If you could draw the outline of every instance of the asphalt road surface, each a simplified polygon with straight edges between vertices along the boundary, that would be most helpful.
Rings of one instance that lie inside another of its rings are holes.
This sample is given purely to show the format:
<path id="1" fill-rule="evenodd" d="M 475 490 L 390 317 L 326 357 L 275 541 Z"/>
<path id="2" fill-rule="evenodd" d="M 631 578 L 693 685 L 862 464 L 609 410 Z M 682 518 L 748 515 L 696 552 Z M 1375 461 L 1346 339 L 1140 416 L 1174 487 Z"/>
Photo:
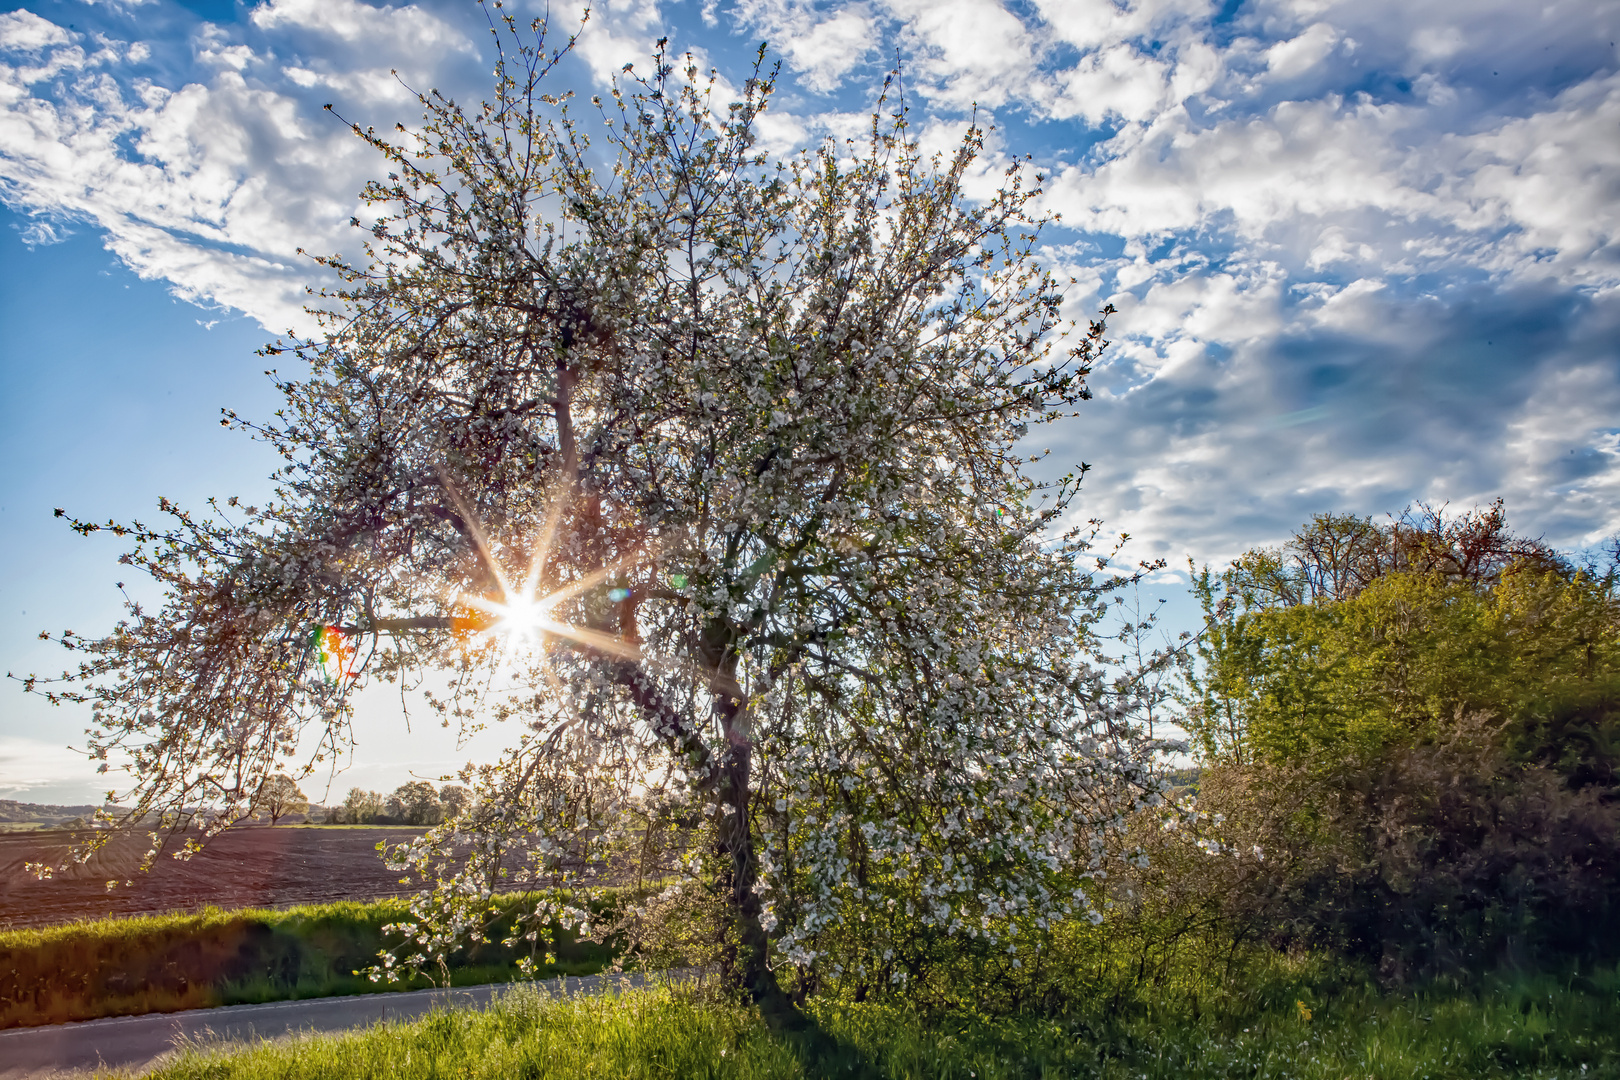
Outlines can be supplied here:
<path id="1" fill-rule="evenodd" d="M 380 1021 L 409 1020 L 442 1008 L 484 1008 L 512 984 L 304 1000 L 100 1019 L 41 1027 L 0 1030 L 0 1080 L 18 1080 L 69 1076 L 96 1068 L 145 1069 L 176 1048 L 177 1043 L 251 1042 L 306 1032 L 333 1032 L 365 1027 Z M 597 975 L 548 980 L 540 985 L 559 993 L 588 993 L 643 984 L 645 975 Z"/>

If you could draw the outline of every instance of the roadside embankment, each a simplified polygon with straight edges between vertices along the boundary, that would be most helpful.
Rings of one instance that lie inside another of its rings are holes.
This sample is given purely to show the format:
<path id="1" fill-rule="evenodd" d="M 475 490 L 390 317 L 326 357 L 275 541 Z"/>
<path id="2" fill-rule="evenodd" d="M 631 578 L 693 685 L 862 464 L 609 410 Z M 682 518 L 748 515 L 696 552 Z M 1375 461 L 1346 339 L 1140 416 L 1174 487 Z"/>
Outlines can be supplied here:
<path id="1" fill-rule="evenodd" d="M 379 950 L 396 942 L 382 927 L 407 915 L 405 901 L 394 899 L 369 902 L 341 902 L 279 910 L 251 909 L 90 921 L 45 929 L 0 932 L 0 1029 L 238 1004 L 401 990 L 401 984 L 379 984 L 355 973 L 375 963 Z M 464 948 L 448 958 L 451 983 L 458 986 L 509 981 L 517 976 L 517 953 L 492 942 Z M 541 966 L 539 976 L 595 973 L 611 962 L 610 949 L 559 933 L 556 965 Z M 509 912 L 518 908 L 522 897 L 501 897 L 497 902 Z"/>

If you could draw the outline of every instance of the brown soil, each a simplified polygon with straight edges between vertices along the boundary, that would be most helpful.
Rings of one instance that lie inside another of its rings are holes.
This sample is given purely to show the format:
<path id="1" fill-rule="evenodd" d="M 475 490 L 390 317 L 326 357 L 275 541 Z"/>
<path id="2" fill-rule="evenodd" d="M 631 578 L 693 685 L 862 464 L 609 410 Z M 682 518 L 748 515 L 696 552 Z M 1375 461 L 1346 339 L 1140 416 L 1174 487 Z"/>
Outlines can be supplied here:
<path id="1" fill-rule="evenodd" d="M 161 855 L 151 873 L 142 874 L 137 867 L 150 842 L 144 834 L 118 836 L 89 863 L 49 880 L 38 880 L 24 869 L 27 862 L 60 860 L 72 836 L 57 830 L 0 835 L 0 928 L 44 927 L 89 918 L 193 911 L 212 904 L 223 908 L 276 907 L 341 900 L 370 900 L 413 891 L 399 883 L 400 874 L 387 870 L 374 846 L 383 839 L 392 844 L 419 835 L 420 829 L 244 826 L 233 828 L 209 841 L 202 852 L 185 862 Z M 108 880 L 119 882 L 109 891 Z"/>

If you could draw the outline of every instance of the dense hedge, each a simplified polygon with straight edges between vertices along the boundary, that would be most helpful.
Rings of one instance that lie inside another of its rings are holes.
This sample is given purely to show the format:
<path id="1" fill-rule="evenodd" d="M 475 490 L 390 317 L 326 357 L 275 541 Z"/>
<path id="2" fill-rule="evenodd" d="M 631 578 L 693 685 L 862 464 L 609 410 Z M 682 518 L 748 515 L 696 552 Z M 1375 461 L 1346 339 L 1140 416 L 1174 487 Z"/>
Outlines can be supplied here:
<path id="1" fill-rule="evenodd" d="M 394 943 L 382 928 L 408 914 L 402 900 L 309 905 L 280 911 L 257 909 L 103 920 L 48 929 L 0 932 L 0 1028 L 252 1002 L 403 989 L 400 983 L 374 983 L 354 973 L 374 963 L 379 949 Z M 461 950 L 450 958 L 450 977 L 458 986 L 516 978 L 516 954 L 493 943 Z M 597 972 L 611 960 L 609 949 L 560 932 L 556 964 L 540 974 Z M 502 898 L 507 909 L 516 908 L 519 898 Z"/>
<path id="2" fill-rule="evenodd" d="M 1202 756 L 1197 827 L 1144 837 L 1152 868 L 1124 867 L 1143 908 L 1284 947 L 1324 948 L 1370 960 L 1389 978 L 1613 959 L 1620 950 L 1620 544 L 1605 565 L 1577 565 L 1536 542 L 1509 534 L 1500 504 L 1451 518 L 1427 509 L 1382 526 L 1354 517 L 1320 515 L 1283 548 L 1252 550 L 1217 578 L 1204 572 L 1196 584 L 1207 615 L 1199 668 L 1190 678 L 1188 722 Z"/>

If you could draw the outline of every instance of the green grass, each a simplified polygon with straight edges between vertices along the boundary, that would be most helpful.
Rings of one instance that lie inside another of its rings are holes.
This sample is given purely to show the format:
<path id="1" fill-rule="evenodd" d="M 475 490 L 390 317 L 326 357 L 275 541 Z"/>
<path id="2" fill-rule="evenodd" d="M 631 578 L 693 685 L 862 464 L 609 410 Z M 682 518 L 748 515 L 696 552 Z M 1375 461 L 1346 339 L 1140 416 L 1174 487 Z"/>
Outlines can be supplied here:
<path id="1" fill-rule="evenodd" d="M 280 829 L 315 829 L 325 831 L 351 829 L 366 829 L 371 830 L 382 829 L 405 830 L 420 833 L 424 832 L 430 827 L 425 825 L 412 825 L 389 822 L 385 823 L 331 823 L 311 821 L 283 822 L 273 827 Z M 268 827 L 268 822 L 261 822 Z"/>
<path id="2" fill-rule="evenodd" d="M 1382 995 L 1369 986 L 1346 990 L 1313 1006 L 1303 999 L 1270 1009 L 1190 1012 L 1185 1006 L 1054 1020 L 996 1021 L 968 1016 L 931 1026 L 890 1009 L 831 1009 L 827 1026 L 880 1065 L 876 1075 L 888 1077 L 1097 1077 L 1111 1080 L 1250 1077 L 1338 1080 L 1348 1077 L 1411 1080 L 1426 1078 L 1620 1076 L 1620 980 L 1611 976 L 1603 988 L 1575 990 L 1544 980 L 1469 992 L 1436 989 L 1404 995 Z"/>
<path id="3" fill-rule="evenodd" d="M 153 1075 L 176 1078 L 367 1077 L 798 1077 L 966 1078 L 972 1080 L 1061 1077 L 1153 1080 L 1243 1077 L 1315 1080 L 1505 1077 L 1604 1077 L 1620 1080 L 1620 970 L 1440 983 L 1401 992 L 1383 991 L 1359 968 L 1323 957 L 1289 957 L 1258 949 L 1226 969 L 1190 953 L 1142 981 L 1103 941 L 1085 940 L 1071 958 L 1073 985 L 1060 1012 L 1010 1016 L 818 998 L 809 1008 L 826 1037 L 811 1065 L 800 1047 L 771 1034 L 753 1010 L 667 989 L 601 997 L 549 998 L 545 991 L 520 986 L 498 1007 L 224 1052 L 196 1049 Z M 45 930 L 0 932 L 0 1025 L 397 989 L 354 976 L 384 943 L 381 927 L 406 913 L 400 900 L 98 921 Z M 488 945 L 455 957 L 452 982 L 462 985 L 511 979 L 514 957 Z M 575 944 L 564 948 L 557 972 L 588 973 L 606 965 L 606 949 Z"/>
<path id="4" fill-rule="evenodd" d="M 47 929 L 0 932 L 0 1028 L 222 1005 L 397 990 L 429 984 L 374 983 L 353 973 L 374 964 L 378 950 L 393 942 L 381 928 L 408 915 L 403 900 L 306 905 L 285 910 L 252 909 L 89 921 Z M 515 953 L 486 943 L 452 955 L 449 973 L 454 986 L 516 979 Z M 587 974 L 600 970 L 612 959 L 607 948 L 562 936 L 556 965 L 542 969 L 542 974 Z M 515 907 L 519 898 L 503 898 L 502 904 Z"/>
<path id="5" fill-rule="evenodd" d="M 1000 1080 L 1059 1077 L 1152 1080 L 1253 1077 L 1315 1080 L 1510 1077 L 1620 1077 L 1620 977 L 1613 971 L 1586 979 L 1527 978 L 1467 990 L 1444 987 L 1386 996 L 1369 986 L 1341 987 L 1331 999 L 1304 1002 L 1243 1007 L 1244 994 L 1228 998 L 1218 1012 L 1189 1001 L 1104 1009 L 1062 1019 L 928 1015 L 898 1006 L 821 1001 L 811 1007 L 834 1048 L 810 1067 L 792 1045 L 771 1034 L 752 1010 L 661 989 L 612 996 L 557 998 L 521 987 L 490 1010 L 441 1013 L 417 1022 L 385 1024 L 342 1036 L 314 1036 L 230 1051 L 194 1049 L 150 1075 L 158 1080 L 259 1080 L 298 1078 L 704 1077 L 770 1080 L 819 1076 L 880 1077 L 890 1080 Z"/>

